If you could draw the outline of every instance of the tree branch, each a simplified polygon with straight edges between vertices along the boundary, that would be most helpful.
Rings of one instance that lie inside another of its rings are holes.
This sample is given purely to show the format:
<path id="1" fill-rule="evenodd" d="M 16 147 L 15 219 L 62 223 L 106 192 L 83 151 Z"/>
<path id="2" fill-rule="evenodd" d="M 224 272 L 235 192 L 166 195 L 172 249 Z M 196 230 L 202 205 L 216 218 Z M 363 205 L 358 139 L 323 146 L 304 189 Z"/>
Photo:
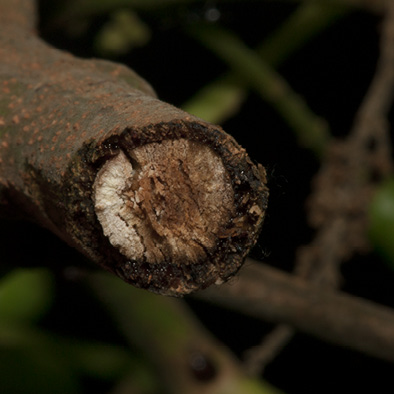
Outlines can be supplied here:
<path id="1" fill-rule="evenodd" d="M 366 229 L 367 223 L 367 211 L 371 194 L 376 187 L 376 178 L 380 180 L 392 172 L 393 167 L 390 150 L 391 143 L 388 121 L 388 110 L 392 104 L 394 87 L 394 3 L 390 3 L 384 18 L 381 40 L 381 52 L 374 77 L 357 114 L 354 125 L 346 142 L 332 141 L 321 170 L 317 177 L 308 212 L 311 220 L 319 228 L 314 239 L 309 245 L 298 250 L 296 265 L 297 274 L 315 283 L 337 288 L 340 284 L 339 267 L 342 262 L 356 252 L 366 250 L 368 242 Z M 291 328 L 280 324 L 272 335 L 268 336 L 267 349 L 263 346 L 248 354 L 251 358 L 251 366 L 256 370 L 259 357 L 262 361 L 272 359 L 272 349 L 278 349 L 291 338 Z"/>
<path id="2" fill-rule="evenodd" d="M 0 0 L 0 7 L 1 11 L 0 18 L 0 25 L 4 29 L 6 24 L 10 24 L 16 26 L 18 26 L 20 30 L 33 31 L 36 26 L 37 18 L 35 4 L 32 0 L 16 0 L 11 2 L 6 0 Z"/>
<path id="3" fill-rule="evenodd" d="M 0 136 L 0 209 L 7 214 L 12 209 L 46 227 L 94 261 L 132 284 L 163 294 L 180 295 L 224 281 L 238 270 L 250 248 L 256 241 L 267 203 L 264 169 L 253 164 L 243 149 L 224 131 L 158 100 L 149 84 L 125 66 L 102 60 L 83 60 L 51 47 L 29 32 L 29 19 L 16 16 L 18 10 L 2 5 L 10 3 L 4 0 L 0 4 L 1 19 L 11 21 L 0 26 Z M 27 2 L 28 10 L 32 9 L 32 2 Z"/>
<path id="4" fill-rule="evenodd" d="M 394 310 L 342 293 L 331 291 L 263 264 L 255 264 L 250 260 L 233 281 L 218 288 L 212 288 L 196 293 L 198 298 L 239 312 L 251 316 L 273 322 L 289 324 L 296 329 L 326 341 L 357 350 L 376 357 L 390 361 L 394 361 Z"/>

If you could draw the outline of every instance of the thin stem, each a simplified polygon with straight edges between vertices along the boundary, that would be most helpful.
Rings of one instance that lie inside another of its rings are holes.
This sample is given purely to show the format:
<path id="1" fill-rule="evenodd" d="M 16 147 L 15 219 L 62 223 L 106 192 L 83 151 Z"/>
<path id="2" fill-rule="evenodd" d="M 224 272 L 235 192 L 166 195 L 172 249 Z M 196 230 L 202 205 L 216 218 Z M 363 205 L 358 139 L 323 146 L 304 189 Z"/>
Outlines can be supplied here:
<path id="1" fill-rule="evenodd" d="M 302 47 L 311 40 L 350 11 L 349 7 L 333 6 L 332 4 L 310 3 L 306 3 L 300 5 L 273 33 L 264 40 L 264 42 L 256 49 L 259 55 L 272 66 L 277 66 L 281 64 Z"/>
<path id="2" fill-rule="evenodd" d="M 239 364 L 225 347 L 220 345 L 200 324 L 187 308 L 185 304 L 180 300 L 157 296 L 130 286 L 107 274 L 101 273 L 94 273 L 89 276 L 88 282 L 98 298 L 107 306 L 115 322 L 125 337 L 132 345 L 140 348 L 143 352 L 156 367 L 164 383 L 171 393 L 201 394 L 201 384 L 204 383 L 204 394 L 235 394 L 239 393 L 250 394 L 280 394 L 277 390 L 267 384 L 256 379 L 248 379 L 240 368 Z"/>
<path id="3" fill-rule="evenodd" d="M 224 60 L 242 79 L 246 83 L 275 108 L 294 131 L 301 146 L 310 148 L 318 157 L 322 154 L 329 139 L 328 127 L 325 121 L 315 115 L 300 96 L 295 93 L 284 79 L 276 72 L 253 51 L 244 44 L 237 36 L 230 32 L 215 26 L 201 25 L 191 30 L 191 34 L 203 44 Z"/>
<path id="4" fill-rule="evenodd" d="M 344 15 L 346 14 L 346 9 L 342 7 L 333 6 L 325 4 L 306 3 L 299 6 L 293 14 L 287 19 L 268 37 L 264 41 L 256 50 L 260 57 L 271 66 L 278 66 L 304 45 L 318 34 Z M 185 111 L 193 114 L 213 123 L 221 124 L 237 112 L 245 99 L 247 94 L 247 89 L 237 76 L 235 72 L 228 72 L 207 85 L 206 85 L 191 98 L 182 106 Z"/>
<path id="5" fill-rule="evenodd" d="M 244 314 L 272 322 L 289 324 L 296 329 L 326 341 L 350 348 L 389 361 L 394 361 L 394 311 L 389 308 L 339 292 L 325 289 L 301 279 L 263 264 L 248 264 L 233 283 L 223 285 L 219 288 L 210 288 L 198 293 L 197 297 L 223 307 L 226 307 Z"/>

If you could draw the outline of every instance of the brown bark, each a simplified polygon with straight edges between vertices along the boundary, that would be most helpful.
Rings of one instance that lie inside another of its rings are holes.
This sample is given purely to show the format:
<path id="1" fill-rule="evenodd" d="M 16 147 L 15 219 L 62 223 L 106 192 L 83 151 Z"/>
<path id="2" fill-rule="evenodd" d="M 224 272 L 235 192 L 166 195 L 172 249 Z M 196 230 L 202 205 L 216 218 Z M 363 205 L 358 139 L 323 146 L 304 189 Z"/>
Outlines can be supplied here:
<path id="1" fill-rule="evenodd" d="M 22 214 L 48 228 L 101 266 L 133 284 L 163 294 L 180 295 L 224 281 L 238 270 L 250 248 L 256 242 L 268 197 L 263 168 L 255 166 L 241 147 L 222 130 L 158 100 L 149 84 L 125 66 L 102 60 L 83 60 L 49 46 L 31 32 L 34 15 L 31 1 L 10 2 L 3 0 L 0 4 L 1 25 L 0 36 L 0 199 L 2 212 Z M 117 204 L 121 204 L 119 214 L 113 211 Z"/>
<path id="2" fill-rule="evenodd" d="M 288 324 L 295 329 L 326 341 L 393 362 L 394 358 L 394 312 L 390 308 L 340 292 L 335 292 L 263 264 L 251 264 L 251 259 L 235 280 L 228 284 L 222 286 L 218 289 L 212 288 L 197 293 L 197 297 L 208 301 L 220 306 L 229 308 L 250 316 L 272 322 Z"/>

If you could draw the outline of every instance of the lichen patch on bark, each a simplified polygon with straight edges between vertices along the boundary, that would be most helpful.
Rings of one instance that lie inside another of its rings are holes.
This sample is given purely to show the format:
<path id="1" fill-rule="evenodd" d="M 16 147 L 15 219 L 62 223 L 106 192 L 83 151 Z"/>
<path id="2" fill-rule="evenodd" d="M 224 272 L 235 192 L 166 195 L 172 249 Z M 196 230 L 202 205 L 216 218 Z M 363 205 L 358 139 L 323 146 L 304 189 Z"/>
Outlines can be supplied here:
<path id="1" fill-rule="evenodd" d="M 175 264 L 191 264 L 207 259 L 210 250 L 214 249 L 233 215 L 234 195 L 229 176 L 219 156 L 206 146 L 186 139 L 179 139 L 147 144 L 134 149 L 127 155 L 122 151 L 105 163 L 99 171 L 94 185 L 96 213 L 105 234 L 113 245 L 127 258 L 154 264 L 170 261 Z"/>

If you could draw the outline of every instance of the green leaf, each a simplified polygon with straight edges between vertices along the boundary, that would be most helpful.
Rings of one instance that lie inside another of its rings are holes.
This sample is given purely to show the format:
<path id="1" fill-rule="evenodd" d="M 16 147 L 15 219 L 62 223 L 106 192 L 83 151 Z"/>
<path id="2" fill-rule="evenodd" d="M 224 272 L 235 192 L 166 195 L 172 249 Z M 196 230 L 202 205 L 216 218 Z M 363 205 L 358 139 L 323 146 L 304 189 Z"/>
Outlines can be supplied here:
<path id="1" fill-rule="evenodd" d="M 34 322 L 46 313 L 51 305 L 53 296 L 53 279 L 50 273 L 45 269 L 16 269 L 4 277 L 0 282 L 0 321 L 3 323 L 23 323 Z"/>
<path id="2" fill-rule="evenodd" d="M 377 191 L 370 205 L 369 214 L 370 223 L 369 232 L 370 238 L 375 248 L 390 264 L 394 270 L 394 179 L 390 179 L 382 184 Z"/>

